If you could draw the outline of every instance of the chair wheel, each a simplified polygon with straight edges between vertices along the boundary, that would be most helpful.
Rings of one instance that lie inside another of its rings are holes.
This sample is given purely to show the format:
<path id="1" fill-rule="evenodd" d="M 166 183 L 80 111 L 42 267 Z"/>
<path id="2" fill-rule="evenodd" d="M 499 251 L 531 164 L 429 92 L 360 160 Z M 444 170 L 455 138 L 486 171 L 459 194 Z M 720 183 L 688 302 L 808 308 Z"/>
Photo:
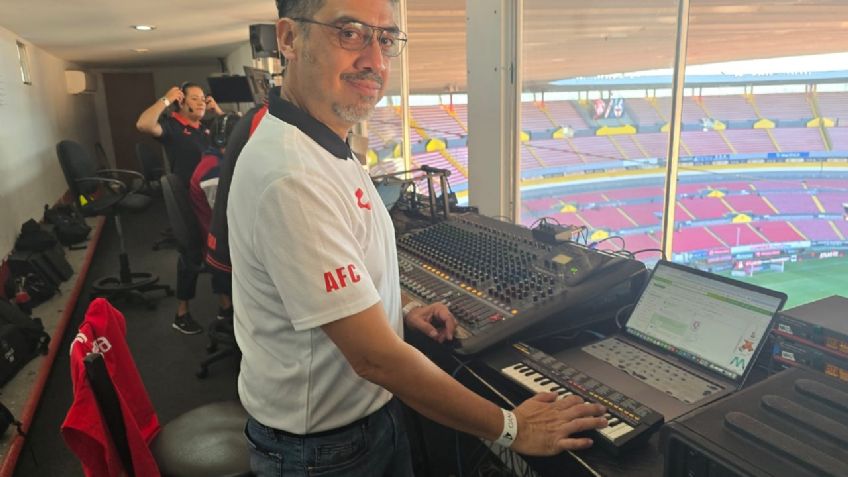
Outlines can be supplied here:
<path id="1" fill-rule="evenodd" d="M 204 366 L 202 366 L 196 373 L 196 377 L 200 379 L 205 379 L 208 375 L 208 368 Z"/>

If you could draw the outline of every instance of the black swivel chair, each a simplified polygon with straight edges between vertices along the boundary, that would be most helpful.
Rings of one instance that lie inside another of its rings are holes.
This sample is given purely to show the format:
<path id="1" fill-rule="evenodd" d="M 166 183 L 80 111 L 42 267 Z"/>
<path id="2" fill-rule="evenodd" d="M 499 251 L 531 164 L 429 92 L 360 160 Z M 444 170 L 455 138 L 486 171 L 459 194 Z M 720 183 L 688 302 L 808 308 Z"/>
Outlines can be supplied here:
<path id="1" fill-rule="evenodd" d="M 161 190 L 160 178 L 165 172 L 163 164 L 161 160 L 149 144 L 145 142 L 138 142 L 135 146 L 135 154 L 144 179 L 144 185 L 141 192 L 151 196 L 157 196 Z M 155 242 L 151 248 L 155 251 L 167 248 L 177 248 L 176 240 L 170 227 L 161 231 L 162 238 Z"/>
<path id="2" fill-rule="evenodd" d="M 144 177 L 144 191 L 152 193 L 160 188 L 159 180 L 165 171 L 161 160 L 156 154 L 149 144 L 142 142 L 135 143 L 135 154 Z"/>
<path id="3" fill-rule="evenodd" d="M 113 301 L 124 298 L 131 300 L 139 300 L 152 309 L 156 305 L 144 292 L 162 290 L 169 296 L 174 295 L 170 286 L 158 283 L 159 279 L 155 274 L 131 271 L 129 260 L 124 244 L 124 239 L 121 224 L 121 214 L 125 212 L 141 212 L 151 204 L 151 197 L 135 193 L 127 184 L 133 181 L 139 184 L 140 174 L 134 171 L 118 169 L 98 169 L 95 159 L 77 142 L 65 140 L 58 143 L 56 147 L 60 164 L 76 206 L 83 216 L 112 215 L 114 219 L 120 243 L 119 266 L 119 276 L 109 276 L 96 279 L 92 282 L 92 297 L 101 296 Z"/>
<path id="4" fill-rule="evenodd" d="M 180 178 L 174 174 L 167 174 L 160 179 L 170 224 L 177 242 L 177 248 L 180 253 L 179 259 L 183 266 L 201 273 L 209 271 L 206 266 L 203 254 L 203 239 L 196 217 L 191 207 L 187 189 Z M 240 351 L 235 341 L 232 321 L 226 320 L 219 320 L 215 319 L 208 329 L 210 343 L 206 350 L 210 353 L 201 363 L 196 377 L 205 378 L 208 374 L 208 365 L 231 356 L 240 356 Z"/>

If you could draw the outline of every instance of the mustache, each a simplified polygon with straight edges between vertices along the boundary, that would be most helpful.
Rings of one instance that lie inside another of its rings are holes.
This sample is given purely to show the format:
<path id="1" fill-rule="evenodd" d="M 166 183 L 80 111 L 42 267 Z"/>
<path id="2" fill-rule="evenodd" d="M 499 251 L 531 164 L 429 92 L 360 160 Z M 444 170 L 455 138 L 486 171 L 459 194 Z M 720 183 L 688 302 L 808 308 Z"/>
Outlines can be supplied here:
<path id="1" fill-rule="evenodd" d="M 383 78 L 376 73 L 367 71 L 361 71 L 363 72 L 351 73 L 346 73 L 341 75 L 341 79 L 346 80 L 368 80 L 373 81 L 379 85 L 382 89 L 383 83 Z"/>

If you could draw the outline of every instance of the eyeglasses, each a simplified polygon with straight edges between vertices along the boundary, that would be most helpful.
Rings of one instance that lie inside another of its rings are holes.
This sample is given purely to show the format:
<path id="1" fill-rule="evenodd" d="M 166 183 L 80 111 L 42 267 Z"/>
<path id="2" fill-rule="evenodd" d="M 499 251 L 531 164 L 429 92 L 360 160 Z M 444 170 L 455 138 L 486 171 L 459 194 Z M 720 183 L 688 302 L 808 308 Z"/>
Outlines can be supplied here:
<path id="1" fill-rule="evenodd" d="M 336 29 L 338 30 L 338 40 L 341 48 L 352 51 L 360 51 L 367 47 L 371 42 L 375 32 L 379 32 L 378 38 L 380 47 L 383 54 L 388 57 L 396 57 L 400 55 L 407 41 L 407 35 L 402 31 L 373 26 L 353 21 L 346 22 L 340 25 L 328 24 L 305 18 L 292 18 L 294 21 L 319 25 Z"/>

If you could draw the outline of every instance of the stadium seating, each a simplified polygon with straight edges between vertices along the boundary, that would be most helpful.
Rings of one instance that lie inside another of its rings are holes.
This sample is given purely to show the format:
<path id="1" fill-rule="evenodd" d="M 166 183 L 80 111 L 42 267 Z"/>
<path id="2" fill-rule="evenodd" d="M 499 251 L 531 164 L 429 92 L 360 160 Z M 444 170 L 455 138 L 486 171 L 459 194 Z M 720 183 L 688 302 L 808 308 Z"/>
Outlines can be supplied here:
<path id="1" fill-rule="evenodd" d="M 782 214 L 816 214 L 820 212 L 810 195 L 805 193 L 764 193 L 763 196 Z"/>
<path id="2" fill-rule="evenodd" d="M 848 125 L 848 93 L 825 92 L 821 93 L 817 93 L 817 102 L 819 106 L 819 110 L 822 117 L 830 118 L 839 121 L 842 126 Z"/>
<path id="3" fill-rule="evenodd" d="M 588 127 L 582 116 L 578 113 L 576 103 L 571 101 L 549 101 L 545 103 L 545 107 L 553 120 L 556 127 L 565 126 L 569 126 L 575 130 L 584 129 Z"/>
<path id="4" fill-rule="evenodd" d="M 764 236 L 770 242 L 780 243 L 781 242 L 788 242 L 805 240 L 805 237 L 799 234 L 797 230 L 792 227 L 788 222 L 782 221 L 761 221 L 753 224 L 752 226 Z"/>
<path id="5" fill-rule="evenodd" d="M 710 112 L 710 118 L 719 119 L 723 121 L 734 120 L 757 120 L 758 117 L 754 109 L 744 96 L 740 95 L 734 95 L 730 96 L 703 96 L 701 99 L 705 110 Z"/>
<path id="6" fill-rule="evenodd" d="M 675 252 L 723 249 L 740 245 L 802 241 L 827 242 L 848 240 L 848 222 L 841 219 L 843 203 L 848 203 L 846 181 L 838 178 L 792 179 L 792 174 L 763 176 L 754 171 L 725 176 L 711 171 L 701 176 L 689 176 L 678 183 L 678 203 L 676 211 Z M 786 93 L 772 94 L 689 97 L 684 99 L 681 168 L 703 168 L 689 156 L 699 156 L 696 161 L 723 155 L 761 163 L 769 153 L 809 153 L 812 158 L 825 151 L 848 151 L 848 116 L 848 93 Z M 596 123 L 586 124 L 592 113 L 577 101 L 522 102 L 522 130 L 530 133 L 531 140 L 521 143 L 521 170 L 529 178 L 587 172 L 586 178 L 607 177 L 588 173 L 602 168 L 607 175 L 611 168 L 649 167 L 667 156 L 668 132 L 657 132 L 670 114 L 669 98 L 626 98 L 627 118 L 637 127 L 638 133 L 610 136 L 592 135 Z M 536 189 L 522 204 L 522 222 L 529 226 L 543 217 L 625 237 L 627 250 L 658 248 L 663 204 L 662 179 L 647 178 L 629 182 L 598 182 L 597 189 L 578 182 L 575 189 L 544 196 Z M 412 131 L 413 165 L 426 164 L 451 171 L 450 183 L 456 188 L 467 181 L 468 147 L 454 147 L 468 136 L 468 105 L 458 104 L 451 109 L 445 105 L 411 107 L 416 128 Z M 400 118 L 394 107 L 377 108 L 368 128 L 371 149 L 393 147 L 400 139 Z M 450 141 L 447 151 L 424 152 L 424 138 L 429 137 Z M 835 127 L 804 127 L 815 115 L 814 103 L 821 115 L 836 121 Z M 699 130 L 702 118 L 720 119 L 728 128 L 721 130 Z M 576 136 L 554 139 L 549 136 L 554 129 L 567 125 L 577 132 Z M 763 118 L 771 119 L 776 127 L 755 130 L 754 122 Z M 613 250 L 621 247 L 618 240 L 607 240 L 599 247 Z"/>
<path id="7" fill-rule="evenodd" d="M 736 150 L 736 152 L 741 154 L 750 153 L 759 153 L 774 152 L 776 147 L 764 129 L 729 129 L 724 131 L 724 134 Z"/>
<path id="8" fill-rule="evenodd" d="M 670 116 L 670 105 L 664 110 L 658 111 L 651 103 L 652 100 L 645 98 L 626 99 L 626 107 L 630 109 L 634 117 L 636 124 L 640 126 L 652 126 L 661 125 L 667 122 L 665 118 Z"/>
<path id="9" fill-rule="evenodd" d="M 823 151 L 827 149 L 822 141 L 821 132 L 819 128 L 776 128 L 771 130 L 782 151 Z"/>
<path id="10" fill-rule="evenodd" d="M 559 126 L 552 122 L 546 114 L 533 102 L 523 102 L 521 110 L 521 129 L 525 131 L 543 131 L 555 129 Z"/>
<path id="11" fill-rule="evenodd" d="M 793 220 L 792 223 L 808 240 L 817 241 L 831 241 L 840 240 L 840 238 L 828 221 L 820 220 Z"/>
<path id="12" fill-rule="evenodd" d="M 761 116 L 773 120 L 784 120 L 807 119 L 815 117 L 806 94 L 800 93 L 784 93 L 782 94 L 759 94 L 754 96 Z"/>
<path id="13" fill-rule="evenodd" d="M 725 196 L 726 201 L 736 212 L 749 214 L 764 215 L 771 215 L 779 213 L 774 209 L 758 195 L 754 194 L 738 194 Z"/>

